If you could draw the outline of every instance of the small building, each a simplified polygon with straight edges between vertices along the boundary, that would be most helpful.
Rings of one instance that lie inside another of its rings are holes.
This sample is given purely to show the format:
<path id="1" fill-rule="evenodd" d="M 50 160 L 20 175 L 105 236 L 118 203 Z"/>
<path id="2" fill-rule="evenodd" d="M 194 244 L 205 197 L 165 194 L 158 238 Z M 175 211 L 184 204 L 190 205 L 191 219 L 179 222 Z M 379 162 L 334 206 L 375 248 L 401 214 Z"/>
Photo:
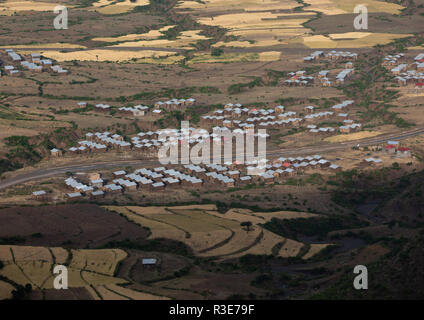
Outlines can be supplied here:
<path id="1" fill-rule="evenodd" d="M 32 195 L 33 199 L 39 201 L 43 201 L 47 200 L 48 197 L 47 194 L 44 190 L 38 190 L 40 191 L 36 191 L 32 193 Z"/>
<path id="2" fill-rule="evenodd" d="M 391 154 L 395 154 L 396 152 L 396 146 L 392 145 L 386 145 L 384 148 L 385 152 Z"/>
<path id="3" fill-rule="evenodd" d="M 141 261 L 143 266 L 154 265 L 158 264 L 157 263 L 157 259 L 155 258 L 142 258 L 142 260 Z"/>
<path id="4" fill-rule="evenodd" d="M 82 198 L 82 194 L 79 192 L 73 192 L 75 193 L 70 193 L 66 194 L 66 198 L 70 201 L 78 200 Z"/>
<path id="5" fill-rule="evenodd" d="M 92 200 L 93 199 L 98 199 L 103 198 L 105 194 L 104 191 L 100 190 L 99 190 L 92 192 L 90 196 Z"/>
<path id="6" fill-rule="evenodd" d="M 398 152 L 397 152 L 399 156 L 404 157 L 410 157 L 412 156 L 411 149 L 407 147 L 402 147 L 397 149 Z"/>
<path id="7" fill-rule="evenodd" d="M 122 170 L 118 171 L 117 171 L 113 173 L 114 177 L 116 177 L 116 178 L 125 176 L 127 174 L 126 171 Z"/>
<path id="8" fill-rule="evenodd" d="M 62 157 L 63 154 L 61 150 L 54 148 L 55 149 L 51 149 L 50 152 L 51 156 L 57 158 Z"/>

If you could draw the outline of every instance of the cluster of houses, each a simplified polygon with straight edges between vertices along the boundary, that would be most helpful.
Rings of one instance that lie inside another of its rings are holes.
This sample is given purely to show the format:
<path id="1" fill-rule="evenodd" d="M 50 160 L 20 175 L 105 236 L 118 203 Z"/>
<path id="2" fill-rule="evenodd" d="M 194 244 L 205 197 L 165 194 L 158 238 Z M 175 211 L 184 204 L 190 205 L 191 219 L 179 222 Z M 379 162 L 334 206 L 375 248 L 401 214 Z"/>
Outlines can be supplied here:
<path id="1" fill-rule="evenodd" d="M 288 79 L 284 81 L 284 85 L 291 86 L 305 86 L 312 85 L 314 82 L 314 77 L 312 76 L 308 76 L 306 75 L 306 71 L 302 70 L 297 71 L 288 73 L 290 79 Z"/>
<path id="2" fill-rule="evenodd" d="M 191 98 L 187 99 L 173 99 L 165 102 L 159 101 L 154 104 L 155 108 L 159 109 L 172 110 L 180 109 L 184 107 L 192 106 L 195 104 L 196 100 L 194 98 Z"/>
<path id="3" fill-rule="evenodd" d="M 384 147 L 384 151 L 389 154 L 398 156 L 399 157 L 411 157 L 412 153 L 410 148 L 406 147 L 401 147 L 398 141 L 388 141 L 386 145 Z"/>
<path id="4" fill-rule="evenodd" d="M 315 51 L 308 56 L 303 58 L 304 63 L 305 62 L 313 62 L 318 60 L 321 58 L 325 58 L 329 60 L 340 60 L 344 61 L 348 60 L 352 61 L 353 60 L 357 60 L 358 56 L 358 54 L 357 53 L 353 53 L 349 51 L 339 51 L 333 50 L 326 53 L 323 52 L 325 51 Z"/>
<path id="5" fill-rule="evenodd" d="M 51 71 L 59 75 L 64 75 L 68 74 L 68 70 L 64 69 L 58 65 L 54 65 L 52 60 L 48 59 L 44 59 L 37 53 L 31 53 L 29 56 L 31 61 L 24 60 L 24 58 L 12 49 L 5 49 L 6 56 L 6 60 L 11 63 L 4 66 L 5 73 L 12 76 L 20 76 L 20 71 L 18 67 L 34 72 Z"/>
<path id="6" fill-rule="evenodd" d="M 416 56 L 413 63 L 408 63 L 405 61 L 397 65 L 395 64 L 401 59 L 404 60 L 404 54 L 395 55 L 399 58 L 394 59 L 392 56 L 388 56 L 383 60 L 383 65 L 390 67 L 391 73 L 396 76 L 395 78 L 398 84 L 402 86 L 405 86 L 409 84 L 412 84 L 419 88 L 424 87 L 424 52 Z M 396 65 L 395 67 L 392 66 Z"/>
<path id="7" fill-rule="evenodd" d="M 318 72 L 317 77 L 318 82 L 321 86 L 326 87 L 331 87 L 335 81 L 336 85 L 343 85 L 354 73 L 353 63 L 348 61 L 345 65 L 345 68 L 336 74 L 333 82 L 329 79 L 330 71 L 328 70 L 322 70 Z M 315 78 L 312 76 L 307 76 L 305 71 L 301 70 L 296 72 L 291 72 L 287 75 L 289 75 L 289 79 L 285 80 L 283 84 L 287 86 L 307 86 L 312 85 L 317 82 L 315 82 Z"/>
<path id="8" fill-rule="evenodd" d="M 218 125 L 222 125 L 227 128 L 238 130 L 245 130 L 257 128 L 261 129 L 276 128 L 282 128 L 295 126 L 321 119 L 329 119 L 333 117 L 337 114 L 338 118 L 343 121 L 343 125 L 339 128 L 341 133 L 348 133 L 362 129 L 360 124 L 356 123 L 352 120 L 347 119 L 348 114 L 340 112 L 346 109 L 355 102 L 351 100 L 346 100 L 331 107 L 335 111 L 325 111 L 314 113 L 316 107 L 307 105 L 304 109 L 307 114 L 303 117 L 298 117 L 296 112 L 292 111 L 286 111 L 284 106 L 279 105 L 269 109 L 246 108 L 239 104 L 238 105 L 228 104 L 224 106 L 224 109 L 220 109 L 213 111 L 211 115 L 202 116 L 201 120 L 206 124 Z M 320 128 L 312 125 L 306 127 L 313 133 L 321 132 L 322 133 L 332 133 L 336 131 L 331 128 Z"/>
<path id="9" fill-rule="evenodd" d="M 65 197 L 70 200 L 76 200 L 88 196 L 92 199 L 102 198 L 107 194 L 119 194 L 123 192 L 140 191 L 152 192 L 180 186 L 197 188 L 220 185 L 226 187 L 244 186 L 253 183 L 259 183 L 272 184 L 280 178 L 286 178 L 308 170 L 325 170 L 340 171 L 341 167 L 330 162 L 319 155 L 305 157 L 289 158 L 282 157 L 273 161 L 265 160 L 242 163 L 238 162 L 222 164 L 207 164 L 197 165 L 189 164 L 176 168 L 157 167 L 152 169 L 140 168 L 131 173 L 121 170 L 114 172 L 111 181 L 104 181 L 98 173 L 89 174 L 86 184 L 73 177 L 66 178 L 64 182 L 66 187 L 69 191 Z"/>
<path id="10" fill-rule="evenodd" d="M 138 117 L 145 116 L 146 114 L 150 109 L 148 106 L 138 105 L 137 106 L 129 107 L 121 107 L 117 109 L 116 110 L 117 114 Z M 94 106 L 94 111 L 104 113 L 108 113 L 112 110 L 111 106 L 107 104 L 99 103 Z M 155 115 L 161 114 L 163 112 L 159 109 L 154 109 L 150 112 Z M 84 102 L 79 102 L 84 104 L 86 103 Z"/>

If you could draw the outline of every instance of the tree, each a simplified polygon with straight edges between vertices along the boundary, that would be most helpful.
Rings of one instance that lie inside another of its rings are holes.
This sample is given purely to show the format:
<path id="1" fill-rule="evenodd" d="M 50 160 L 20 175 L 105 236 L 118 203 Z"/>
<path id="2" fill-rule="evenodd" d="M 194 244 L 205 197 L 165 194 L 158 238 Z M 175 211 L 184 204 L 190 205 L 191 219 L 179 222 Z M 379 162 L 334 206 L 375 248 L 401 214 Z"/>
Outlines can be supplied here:
<path id="1" fill-rule="evenodd" d="M 246 227 L 246 230 L 249 231 L 251 230 L 252 222 L 248 221 L 244 221 L 246 222 L 241 222 L 241 224 L 239 224 L 243 227 Z"/>
<path id="2" fill-rule="evenodd" d="M 211 53 L 212 56 L 221 56 L 224 52 L 225 51 L 221 48 L 214 48 Z"/>

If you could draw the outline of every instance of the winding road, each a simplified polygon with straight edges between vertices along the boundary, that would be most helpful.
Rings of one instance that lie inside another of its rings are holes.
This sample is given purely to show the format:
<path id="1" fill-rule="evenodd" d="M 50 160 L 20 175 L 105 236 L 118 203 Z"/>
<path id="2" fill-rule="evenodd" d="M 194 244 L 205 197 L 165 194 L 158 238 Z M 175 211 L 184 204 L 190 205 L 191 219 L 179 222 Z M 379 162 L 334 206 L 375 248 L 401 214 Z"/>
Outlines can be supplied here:
<path id="1" fill-rule="evenodd" d="M 46 168 L 35 168 L 31 171 L 0 181 L 0 189 L 4 189 L 12 186 L 30 181 L 51 177 L 63 174 L 67 172 L 83 172 L 120 167 L 131 166 L 158 165 L 157 159 L 150 159 L 136 160 L 118 160 L 107 162 L 85 163 Z M 274 150 L 267 152 L 267 158 L 283 156 L 285 157 L 315 154 L 319 154 L 346 149 L 358 145 L 365 146 L 383 143 L 389 140 L 401 140 L 424 134 L 424 127 L 420 127 L 412 130 L 386 134 L 364 139 L 346 142 L 336 143 L 314 146 L 298 148 L 294 148 L 279 150 Z"/>

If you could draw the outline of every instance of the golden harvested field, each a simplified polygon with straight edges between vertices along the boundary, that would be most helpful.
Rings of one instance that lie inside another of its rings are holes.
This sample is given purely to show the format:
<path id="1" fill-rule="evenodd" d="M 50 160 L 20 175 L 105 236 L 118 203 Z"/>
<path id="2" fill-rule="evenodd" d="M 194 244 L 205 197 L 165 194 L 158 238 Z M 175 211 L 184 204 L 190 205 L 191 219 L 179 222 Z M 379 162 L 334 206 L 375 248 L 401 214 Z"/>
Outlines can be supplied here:
<path id="1" fill-rule="evenodd" d="M 284 40 L 310 33 L 309 29 L 307 29 L 302 25 L 317 13 L 309 12 L 284 13 L 278 11 L 292 9 L 299 6 L 298 2 L 291 0 L 280 1 L 278 0 L 254 0 L 248 1 L 232 0 L 228 1 L 218 0 L 210 0 L 199 3 L 192 1 L 181 1 L 177 7 L 185 12 L 192 12 L 199 23 L 214 26 L 218 26 L 228 29 L 228 35 L 241 36 L 242 38 L 235 42 L 230 42 L 226 43 L 220 42 L 218 46 L 239 47 L 248 40 L 245 47 L 262 46 L 273 46 L 283 44 Z"/>
<path id="2" fill-rule="evenodd" d="M 278 0 L 207 0 L 200 2 L 195 1 L 191 1 L 181 0 L 177 6 L 177 8 L 184 9 L 201 10 L 202 12 L 228 10 L 226 11 L 237 10 L 241 8 L 247 11 L 256 11 L 267 10 L 285 10 L 294 8 L 299 5 L 295 1 L 289 0 L 282 1 Z"/>
<path id="3" fill-rule="evenodd" d="M 194 49 L 191 45 L 200 40 L 205 40 L 209 39 L 209 38 L 200 34 L 202 30 L 188 30 L 186 31 L 182 31 L 180 35 L 174 40 L 162 39 L 157 38 L 145 40 L 128 41 L 111 46 L 112 47 L 117 47 L 121 48 L 130 47 L 147 47 L 180 49 L 185 49 L 190 50 Z"/>
<path id="4" fill-rule="evenodd" d="M 348 134 L 343 134 L 326 138 L 323 140 L 332 143 L 336 143 L 350 141 L 368 138 L 380 135 L 383 132 L 375 131 L 361 131 L 363 132 L 359 132 Z"/>
<path id="5" fill-rule="evenodd" d="M 297 256 L 299 252 L 304 245 L 303 243 L 295 241 L 296 240 L 287 239 L 284 244 L 281 248 L 279 252 L 279 256 L 287 258 L 288 257 L 293 257 Z"/>
<path id="6" fill-rule="evenodd" d="M 7 1 L 0 4 L 0 15 L 12 15 L 17 12 L 28 11 L 53 11 L 56 6 L 61 4 L 59 3 L 54 3 L 34 1 Z"/>
<path id="7" fill-rule="evenodd" d="M 39 261 L 43 261 L 47 262 L 52 263 L 53 261 L 51 254 L 48 248 L 42 247 L 20 246 L 10 246 L 11 251 L 13 252 L 14 260 L 17 262 L 21 262 L 32 261 L 36 260 Z"/>
<path id="8" fill-rule="evenodd" d="M 116 37 L 103 37 L 93 38 L 92 40 L 96 41 L 111 42 L 115 42 L 132 41 L 144 39 L 156 39 L 161 36 L 163 36 L 163 32 L 175 27 L 175 25 L 169 25 L 156 30 L 150 30 L 149 32 L 141 34 L 130 34 L 122 36 Z"/>
<path id="9" fill-rule="evenodd" d="M 10 299 L 12 296 L 11 292 L 14 290 L 14 287 L 8 283 L 0 280 L 0 300 Z"/>
<path id="10" fill-rule="evenodd" d="M 126 0 L 121 2 L 117 2 L 112 0 L 101 0 L 93 4 L 93 8 L 90 9 L 92 10 L 96 10 L 96 11 L 101 13 L 107 15 L 119 14 L 127 12 L 133 9 L 134 7 L 139 6 L 144 6 L 149 4 L 149 0 L 138 0 L 135 2 L 131 2 L 130 0 Z"/>
<path id="11" fill-rule="evenodd" d="M 59 62 L 76 60 L 81 61 L 93 61 L 106 62 L 104 61 L 120 62 L 129 61 L 133 59 L 160 57 L 164 57 L 176 54 L 173 52 L 150 50 L 135 51 L 127 50 L 99 49 L 92 49 L 94 50 L 77 51 L 71 52 L 49 51 L 41 52 L 42 55 L 48 58 L 50 58 Z"/>
<path id="12" fill-rule="evenodd" d="M 358 5 L 362 5 L 366 6 L 369 12 L 383 12 L 393 14 L 399 14 L 401 9 L 405 8 L 400 5 L 386 2 L 382 1 L 370 0 L 305 0 L 305 3 L 310 4 L 305 10 L 311 10 L 321 12 L 327 15 L 335 15 L 340 14 L 353 13 L 354 7 Z"/>
<path id="13" fill-rule="evenodd" d="M 41 49 L 46 48 L 69 49 L 84 49 L 87 47 L 80 45 L 68 43 L 41 43 L 39 44 L 33 44 L 21 45 L 1 46 L 0 48 L 32 48 L 36 49 L 39 48 Z M 33 51 L 26 51 L 20 50 L 18 51 L 22 54 L 29 54 L 35 52 Z"/>
<path id="14" fill-rule="evenodd" d="M 400 34 L 378 33 L 371 33 L 368 35 L 364 35 L 362 34 L 356 38 L 354 38 L 349 34 L 350 39 L 345 38 L 345 34 L 337 35 L 333 34 L 329 37 L 323 35 L 319 35 L 309 36 L 303 38 L 303 44 L 310 48 L 358 48 L 369 47 L 373 46 L 377 44 L 385 44 L 389 43 L 395 39 L 408 37 L 412 34 Z"/>
<path id="15" fill-rule="evenodd" d="M 59 247 L 54 247 L 56 248 L 51 248 L 51 251 L 54 256 L 56 264 L 64 264 L 67 260 L 69 256 L 69 252 L 68 251 L 64 249 Z"/>
<path id="16" fill-rule="evenodd" d="M 286 239 L 269 231 L 264 229 L 263 232 L 263 236 L 260 242 L 255 245 L 247 250 L 224 258 L 235 258 L 240 257 L 246 254 L 251 254 L 264 255 L 262 254 L 270 255 L 274 252 L 272 252 L 273 247 L 282 242 L 286 240 Z"/>
<path id="17" fill-rule="evenodd" d="M 239 257 L 249 253 L 254 254 L 271 254 L 275 245 L 285 243 L 276 255 L 284 257 L 292 257 L 297 255 L 304 244 L 293 240 L 287 239 L 262 228 L 259 224 L 264 223 L 274 218 L 284 219 L 307 218 L 317 216 L 309 213 L 285 211 L 264 213 L 243 209 L 232 209 L 223 214 L 219 213 L 215 205 L 191 206 L 168 207 L 106 206 L 104 208 L 124 215 L 129 219 L 142 226 L 149 228 L 151 232 L 150 239 L 167 238 L 183 242 L 191 248 L 196 255 L 207 257 L 216 257 L 222 259 Z M 239 224 L 249 220 L 254 225 L 249 232 Z"/>
<path id="18" fill-rule="evenodd" d="M 24 285 L 28 283 L 32 284 L 34 288 L 42 288 L 49 289 L 53 288 L 53 283 L 54 275 L 52 274 L 53 260 L 49 250 L 56 256 L 56 264 L 63 263 L 67 260 L 68 256 L 67 251 L 62 248 L 54 248 L 21 246 L 10 246 L 4 245 L 0 247 L 0 260 L 4 262 L 4 266 L 0 271 L 1 275 L 19 284 Z M 113 276 L 119 262 L 127 256 L 126 252 L 119 249 L 106 249 L 102 250 L 72 250 L 72 259 L 68 268 L 69 286 L 75 288 L 93 285 L 97 286 L 111 284 L 127 283 L 127 281 Z"/>

